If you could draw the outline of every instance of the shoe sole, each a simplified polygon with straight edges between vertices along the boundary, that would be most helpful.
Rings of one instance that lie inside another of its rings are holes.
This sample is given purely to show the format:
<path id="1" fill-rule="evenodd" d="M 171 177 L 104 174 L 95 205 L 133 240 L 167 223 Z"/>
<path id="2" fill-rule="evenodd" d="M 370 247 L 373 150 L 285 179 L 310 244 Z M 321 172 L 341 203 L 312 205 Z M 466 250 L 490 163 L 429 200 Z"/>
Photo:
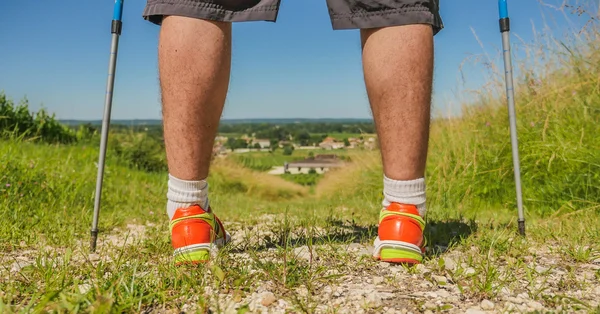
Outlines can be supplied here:
<path id="1" fill-rule="evenodd" d="M 216 250 L 221 248 L 231 241 L 231 237 L 229 233 L 225 232 L 225 238 L 216 240 L 212 243 L 206 243 L 190 245 L 176 249 L 173 254 L 174 260 L 175 265 L 194 264 L 202 264 L 207 263 L 210 259 L 212 254 Z"/>
<path id="2" fill-rule="evenodd" d="M 375 246 L 373 257 L 377 260 L 384 262 L 392 263 L 413 264 L 420 264 L 423 260 L 423 255 L 420 248 L 412 244 L 400 241 L 393 241 L 389 240 L 385 241 L 379 241 L 377 238 Z"/>

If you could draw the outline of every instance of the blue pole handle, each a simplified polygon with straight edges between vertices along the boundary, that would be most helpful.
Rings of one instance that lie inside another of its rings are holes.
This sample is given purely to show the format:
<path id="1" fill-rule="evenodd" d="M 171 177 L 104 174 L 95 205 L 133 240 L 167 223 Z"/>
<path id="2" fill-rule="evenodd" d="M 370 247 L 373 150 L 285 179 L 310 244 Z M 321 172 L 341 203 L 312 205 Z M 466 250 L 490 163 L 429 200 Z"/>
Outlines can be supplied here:
<path id="1" fill-rule="evenodd" d="M 508 18 L 508 11 L 507 4 L 507 0 L 500 0 L 498 1 L 499 11 L 499 15 L 500 19 Z"/>
<path id="2" fill-rule="evenodd" d="M 124 0 L 115 0 L 113 18 L 113 20 L 117 21 L 121 21 L 122 17 L 123 1 Z"/>

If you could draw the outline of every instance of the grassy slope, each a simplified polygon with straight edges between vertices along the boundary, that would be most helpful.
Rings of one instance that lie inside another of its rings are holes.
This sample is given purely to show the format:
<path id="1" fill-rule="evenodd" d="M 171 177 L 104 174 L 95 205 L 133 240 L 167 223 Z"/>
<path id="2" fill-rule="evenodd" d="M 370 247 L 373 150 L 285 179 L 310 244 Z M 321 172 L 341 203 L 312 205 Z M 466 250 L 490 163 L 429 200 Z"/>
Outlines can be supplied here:
<path id="1" fill-rule="evenodd" d="M 561 57 L 538 85 L 519 85 L 517 98 L 522 172 L 529 239 L 514 238 L 516 215 L 507 114 L 503 103 L 493 98 L 465 111 L 464 119 L 439 122 L 433 126 L 427 177 L 429 201 L 428 230 L 431 244 L 467 251 L 467 262 L 478 271 L 472 278 L 454 274 L 467 288 L 466 296 L 493 298 L 503 286 L 512 289 L 510 278 L 497 273 L 498 265 L 506 265 L 505 273 L 519 273 L 524 251 L 541 243 L 553 243 L 552 248 L 571 266 L 598 258 L 600 238 L 600 155 L 600 93 L 598 39 L 593 39 L 590 54 Z M 93 262 L 86 252 L 95 184 L 97 147 L 40 145 L 0 141 L 0 250 L 6 256 L 32 250 L 36 263 L 0 278 L 0 311 L 10 311 L 3 304 L 12 304 L 13 311 L 33 306 L 45 309 L 135 311 L 142 309 L 178 308 L 182 303 L 178 296 L 198 295 L 198 302 L 203 302 L 202 289 L 216 281 L 232 293 L 248 293 L 256 280 L 267 280 L 283 290 L 311 281 L 333 283 L 335 278 L 322 277 L 323 265 L 312 267 L 287 261 L 284 265 L 264 263 L 254 258 L 251 265 L 230 264 L 233 255 L 225 255 L 217 264 L 228 275 L 211 277 L 200 271 L 179 271 L 170 266 L 168 228 L 164 213 L 165 175 L 132 170 L 112 155 L 107 163 L 101 218 L 101 248 L 106 251 L 108 235 L 128 223 L 146 224 L 149 231 L 134 250 L 126 250 L 117 245 L 108 261 Z M 351 155 L 355 165 L 343 171 L 331 172 L 320 182 L 315 196 L 310 196 L 305 188 L 225 162 L 216 164 L 210 179 L 212 203 L 229 226 L 256 225 L 264 214 L 285 215 L 285 219 L 272 221 L 273 236 L 266 241 L 279 244 L 296 232 L 318 232 L 310 226 L 321 226 L 321 235 L 309 238 L 316 244 L 334 245 L 351 241 L 370 242 L 374 235 L 381 194 L 381 166 L 376 152 Z M 558 302 L 532 290 L 526 290 L 549 307 Z M 327 267 L 346 267 L 343 252 L 330 252 L 341 265 Z M 344 223 L 356 231 L 344 236 L 335 231 Z M 259 247 L 246 244 L 240 248 L 252 255 L 259 251 Z M 439 253 L 429 253 L 430 263 L 436 264 Z M 468 253 L 472 247 L 487 254 Z M 307 243 L 301 238 L 291 246 Z M 41 254 L 43 247 L 51 248 L 49 253 Z M 297 301 L 300 308 L 311 302 Z M 373 267 L 367 261 L 358 267 Z M 82 285 L 88 285 L 92 288 L 82 292 Z M 585 283 L 569 283 L 581 288 Z"/>

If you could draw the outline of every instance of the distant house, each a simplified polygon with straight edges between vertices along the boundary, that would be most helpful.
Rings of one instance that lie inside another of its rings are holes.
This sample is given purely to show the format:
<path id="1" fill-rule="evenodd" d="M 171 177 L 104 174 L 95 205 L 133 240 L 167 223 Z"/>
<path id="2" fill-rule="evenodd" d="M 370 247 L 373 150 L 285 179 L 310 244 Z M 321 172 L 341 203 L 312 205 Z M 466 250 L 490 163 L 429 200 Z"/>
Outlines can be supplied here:
<path id="1" fill-rule="evenodd" d="M 339 141 L 334 138 L 330 137 L 326 137 L 319 145 L 320 148 L 328 150 L 343 148 L 344 147 L 344 143 Z"/>
<path id="2" fill-rule="evenodd" d="M 256 139 L 252 142 L 256 144 L 257 143 L 259 144 L 261 148 L 269 148 L 271 144 L 269 139 Z"/>
<path id="3" fill-rule="evenodd" d="M 345 166 L 345 163 L 337 158 L 337 156 L 332 154 L 326 154 L 322 155 L 318 155 L 312 158 L 308 158 L 303 160 L 286 163 L 284 164 L 283 171 L 287 173 L 295 174 L 302 173 L 308 173 L 312 169 L 319 173 L 323 173 L 333 168 L 337 168 Z"/>

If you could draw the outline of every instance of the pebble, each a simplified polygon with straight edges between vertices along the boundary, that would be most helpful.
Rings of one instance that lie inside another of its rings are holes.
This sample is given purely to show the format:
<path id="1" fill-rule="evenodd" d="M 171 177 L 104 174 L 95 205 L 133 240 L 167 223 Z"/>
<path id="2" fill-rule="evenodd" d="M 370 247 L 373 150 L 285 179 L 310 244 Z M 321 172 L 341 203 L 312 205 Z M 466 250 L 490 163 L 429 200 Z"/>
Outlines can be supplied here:
<path id="1" fill-rule="evenodd" d="M 465 275 L 472 275 L 476 273 L 475 269 L 471 267 L 469 267 L 465 269 L 464 272 Z"/>
<path id="2" fill-rule="evenodd" d="M 457 268 L 457 264 L 456 263 L 452 258 L 448 257 L 443 259 L 445 264 L 444 266 L 446 270 L 453 271 Z"/>
<path id="3" fill-rule="evenodd" d="M 382 305 L 382 300 L 381 296 L 377 293 L 375 292 L 371 292 L 373 293 L 369 293 L 366 298 L 367 302 L 373 307 L 378 307 Z"/>
<path id="4" fill-rule="evenodd" d="M 422 306 L 426 309 L 431 310 L 437 309 L 437 305 L 429 301 L 428 301 Z"/>
<path id="5" fill-rule="evenodd" d="M 377 276 L 373 278 L 373 284 L 378 285 L 383 283 L 384 282 L 384 278 L 380 276 Z"/>
<path id="6" fill-rule="evenodd" d="M 508 301 L 509 301 L 515 304 L 520 304 L 524 303 L 524 300 L 519 297 L 508 297 Z"/>
<path id="7" fill-rule="evenodd" d="M 536 272 L 539 273 L 544 273 L 549 270 L 548 269 L 548 268 L 540 266 L 536 266 L 535 269 Z"/>
<path id="8" fill-rule="evenodd" d="M 482 301 L 480 307 L 484 310 L 493 310 L 495 305 L 494 303 L 486 299 Z"/>
<path id="9" fill-rule="evenodd" d="M 442 298 L 446 298 L 450 297 L 450 293 L 447 291 L 443 289 L 441 289 L 436 292 L 436 293 L 438 296 Z"/>
<path id="10" fill-rule="evenodd" d="M 444 285 L 448 282 L 447 281 L 446 277 L 442 276 L 434 275 L 431 277 L 440 285 Z"/>
<path id="11" fill-rule="evenodd" d="M 467 309 L 466 314 L 485 314 L 485 312 L 480 310 L 481 309 L 473 308 L 469 308 L 471 309 Z"/>
<path id="12" fill-rule="evenodd" d="M 265 294 L 264 292 L 261 302 L 261 304 L 266 307 L 270 306 L 272 304 L 277 301 L 277 299 L 274 294 L 270 292 L 266 292 Z"/>
<path id="13" fill-rule="evenodd" d="M 536 301 L 531 301 L 527 303 L 527 306 L 535 310 L 542 310 L 544 308 L 542 304 Z"/>

